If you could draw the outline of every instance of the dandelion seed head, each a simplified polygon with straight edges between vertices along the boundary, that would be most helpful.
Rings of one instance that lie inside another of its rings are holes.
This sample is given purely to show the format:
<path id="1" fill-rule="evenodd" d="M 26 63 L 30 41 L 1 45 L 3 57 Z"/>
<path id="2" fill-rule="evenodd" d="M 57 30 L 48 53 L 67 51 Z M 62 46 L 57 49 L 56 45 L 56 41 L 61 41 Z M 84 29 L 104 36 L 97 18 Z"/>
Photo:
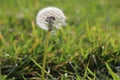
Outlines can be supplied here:
<path id="1" fill-rule="evenodd" d="M 59 29 L 61 26 L 65 26 L 66 24 L 65 19 L 66 21 L 66 18 L 64 14 L 60 9 L 53 7 L 48 7 L 46 8 L 45 8 L 39 11 L 36 18 L 36 24 L 40 27 L 45 30 L 48 30 L 53 29 L 51 30 L 55 29 Z"/>

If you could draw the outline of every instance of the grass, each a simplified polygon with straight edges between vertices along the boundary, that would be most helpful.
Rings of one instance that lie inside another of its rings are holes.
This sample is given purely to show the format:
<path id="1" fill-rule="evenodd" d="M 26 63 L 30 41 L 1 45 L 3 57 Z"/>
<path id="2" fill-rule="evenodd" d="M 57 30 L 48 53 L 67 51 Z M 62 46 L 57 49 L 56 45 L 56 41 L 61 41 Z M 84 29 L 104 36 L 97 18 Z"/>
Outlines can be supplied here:
<path id="1" fill-rule="evenodd" d="M 48 46 L 47 50 L 48 52 L 46 64 L 46 80 L 58 80 L 56 79 L 65 80 L 102 80 L 100 79 L 107 80 L 113 79 L 115 80 L 119 80 L 120 76 L 120 33 L 119 29 L 120 25 L 120 20 L 119 16 L 120 12 L 119 8 L 120 8 L 120 0 L 114 0 L 114 2 L 110 0 L 96 0 L 92 1 L 86 0 L 87 1 L 79 0 L 41 0 L 9 0 L 11 1 L 0 0 L 1 9 L 0 10 L 0 79 L 3 80 L 14 80 L 14 79 L 18 80 L 25 79 L 23 80 L 33 79 L 40 80 L 41 76 L 42 62 L 44 50 L 44 45 L 46 34 L 47 32 L 36 26 L 35 22 L 35 18 L 38 11 L 43 8 L 49 6 L 54 6 L 59 8 L 63 10 L 63 11 L 67 17 L 67 21 L 68 25 L 57 32 L 55 36 L 50 37 Z"/>

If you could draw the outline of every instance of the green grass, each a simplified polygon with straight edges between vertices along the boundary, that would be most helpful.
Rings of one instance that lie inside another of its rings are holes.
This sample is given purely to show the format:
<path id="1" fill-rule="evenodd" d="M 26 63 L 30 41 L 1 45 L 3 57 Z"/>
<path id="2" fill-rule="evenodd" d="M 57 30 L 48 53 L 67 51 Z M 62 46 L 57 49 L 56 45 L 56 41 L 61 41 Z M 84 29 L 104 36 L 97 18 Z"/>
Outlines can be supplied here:
<path id="1" fill-rule="evenodd" d="M 48 6 L 54 6 L 62 9 L 66 16 L 68 25 L 57 31 L 56 35 L 50 37 L 48 47 L 48 51 L 46 67 L 46 80 L 52 80 L 56 79 L 65 80 L 87 80 L 85 79 L 92 80 L 111 80 L 109 79 L 119 80 L 120 76 L 120 20 L 119 16 L 120 12 L 120 0 L 85 0 L 87 1 L 81 0 L 11 0 L 7 1 L 3 0 L 0 0 L 0 79 L 2 80 L 25 79 L 23 80 L 33 79 L 40 80 L 41 76 L 42 62 L 44 50 L 44 45 L 45 39 L 47 32 L 36 26 L 35 21 L 37 12 L 41 9 Z"/>

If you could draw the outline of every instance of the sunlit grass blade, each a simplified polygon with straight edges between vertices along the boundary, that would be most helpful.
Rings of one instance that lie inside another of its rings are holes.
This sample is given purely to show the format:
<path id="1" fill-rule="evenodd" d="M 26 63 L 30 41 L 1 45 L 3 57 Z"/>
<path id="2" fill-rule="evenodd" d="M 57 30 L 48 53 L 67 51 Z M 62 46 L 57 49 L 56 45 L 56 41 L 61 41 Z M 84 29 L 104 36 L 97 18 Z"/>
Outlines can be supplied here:
<path id="1" fill-rule="evenodd" d="M 113 80 L 120 80 L 120 77 L 112 71 L 112 70 L 108 64 L 109 63 L 105 63 L 108 70 L 113 78 Z"/>
<path id="2" fill-rule="evenodd" d="M 41 71 L 43 69 L 34 59 L 30 58 L 34 63 L 36 66 L 40 68 Z M 45 69 L 45 72 L 50 78 L 54 80 L 55 79 L 51 76 L 53 75 L 50 75 Z"/>

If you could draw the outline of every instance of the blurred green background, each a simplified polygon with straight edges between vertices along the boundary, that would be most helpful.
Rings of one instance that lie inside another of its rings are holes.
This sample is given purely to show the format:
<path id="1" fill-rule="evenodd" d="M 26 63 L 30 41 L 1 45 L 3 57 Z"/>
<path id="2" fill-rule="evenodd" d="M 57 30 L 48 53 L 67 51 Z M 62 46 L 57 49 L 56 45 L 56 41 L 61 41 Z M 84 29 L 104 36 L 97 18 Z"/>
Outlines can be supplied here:
<path id="1" fill-rule="evenodd" d="M 83 79 L 84 80 L 87 78 L 92 80 L 99 79 L 104 79 L 109 80 L 112 76 L 112 78 L 117 80 L 117 78 L 113 78 L 116 76 L 110 71 L 116 69 L 116 66 L 120 66 L 120 39 L 119 41 L 120 35 L 120 1 L 118 0 L 0 0 L 0 66 L 4 68 L 4 66 L 8 66 L 10 65 L 12 67 L 7 67 L 14 70 L 8 72 L 11 77 L 16 76 L 15 74 L 17 73 L 22 74 L 31 73 L 30 72 L 39 70 L 40 69 L 34 70 L 36 64 L 32 63 L 33 66 L 31 66 L 31 59 L 28 58 L 31 57 L 41 65 L 42 55 L 44 51 L 44 45 L 43 47 L 45 36 L 45 31 L 36 26 L 36 16 L 38 11 L 45 7 L 52 6 L 60 8 L 65 14 L 67 18 L 67 22 L 68 24 L 65 29 L 62 29 L 62 31 L 57 33 L 57 36 L 51 38 L 49 46 L 49 53 L 52 53 L 49 55 L 47 67 L 52 67 L 50 68 L 53 72 L 51 75 L 54 77 L 56 75 L 54 75 L 54 71 L 58 71 L 57 73 L 63 74 L 64 75 L 65 73 L 70 74 L 70 76 L 76 75 L 78 77 L 75 79 L 79 80 Z M 111 75 L 104 74 L 101 72 L 102 73 L 97 73 L 101 68 L 105 67 L 105 64 L 107 66 L 108 72 L 109 74 L 109 70 Z M 66 67 L 71 65 L 68 62 L 64 63 L 65 61 L 69 60 L 70 57 L 70 63 L 72 63 L 74 67 L 77 72 L 75 73 Z M 6 79 L 6 76 L 4 77 L 5 74 L 1 74 L 0 76 L 2 80 Z M 61 64 L 60 69 L 55 69 L 55 70 L 51 69 L 52 68 L 57 67 Z M 16 68 L 14 69 L 12 68 L 17 64 L 20 69 Z M 66 79 L 63 75 L 59 78 L 66 80 Z M 112 70 L 108 69 L 112 66 Z M 119 74 L 120 74 L 120 72 L 114 72 Z M 27 70 L 26 67 L 30 67 Z M 5 73 L 5 71 L 1 72 L 1 73 Z M 82 79 L 81 76 L 85 76 Z M 82 73 L 78 76 L 79 74 L 77 73 Z M 95 70 L 92 68 L 95 67 Z M 108 66 L 107 64 L 109 64 L 109 67 Z M 94 56 L 96 57 L 91 57 Z"/>

